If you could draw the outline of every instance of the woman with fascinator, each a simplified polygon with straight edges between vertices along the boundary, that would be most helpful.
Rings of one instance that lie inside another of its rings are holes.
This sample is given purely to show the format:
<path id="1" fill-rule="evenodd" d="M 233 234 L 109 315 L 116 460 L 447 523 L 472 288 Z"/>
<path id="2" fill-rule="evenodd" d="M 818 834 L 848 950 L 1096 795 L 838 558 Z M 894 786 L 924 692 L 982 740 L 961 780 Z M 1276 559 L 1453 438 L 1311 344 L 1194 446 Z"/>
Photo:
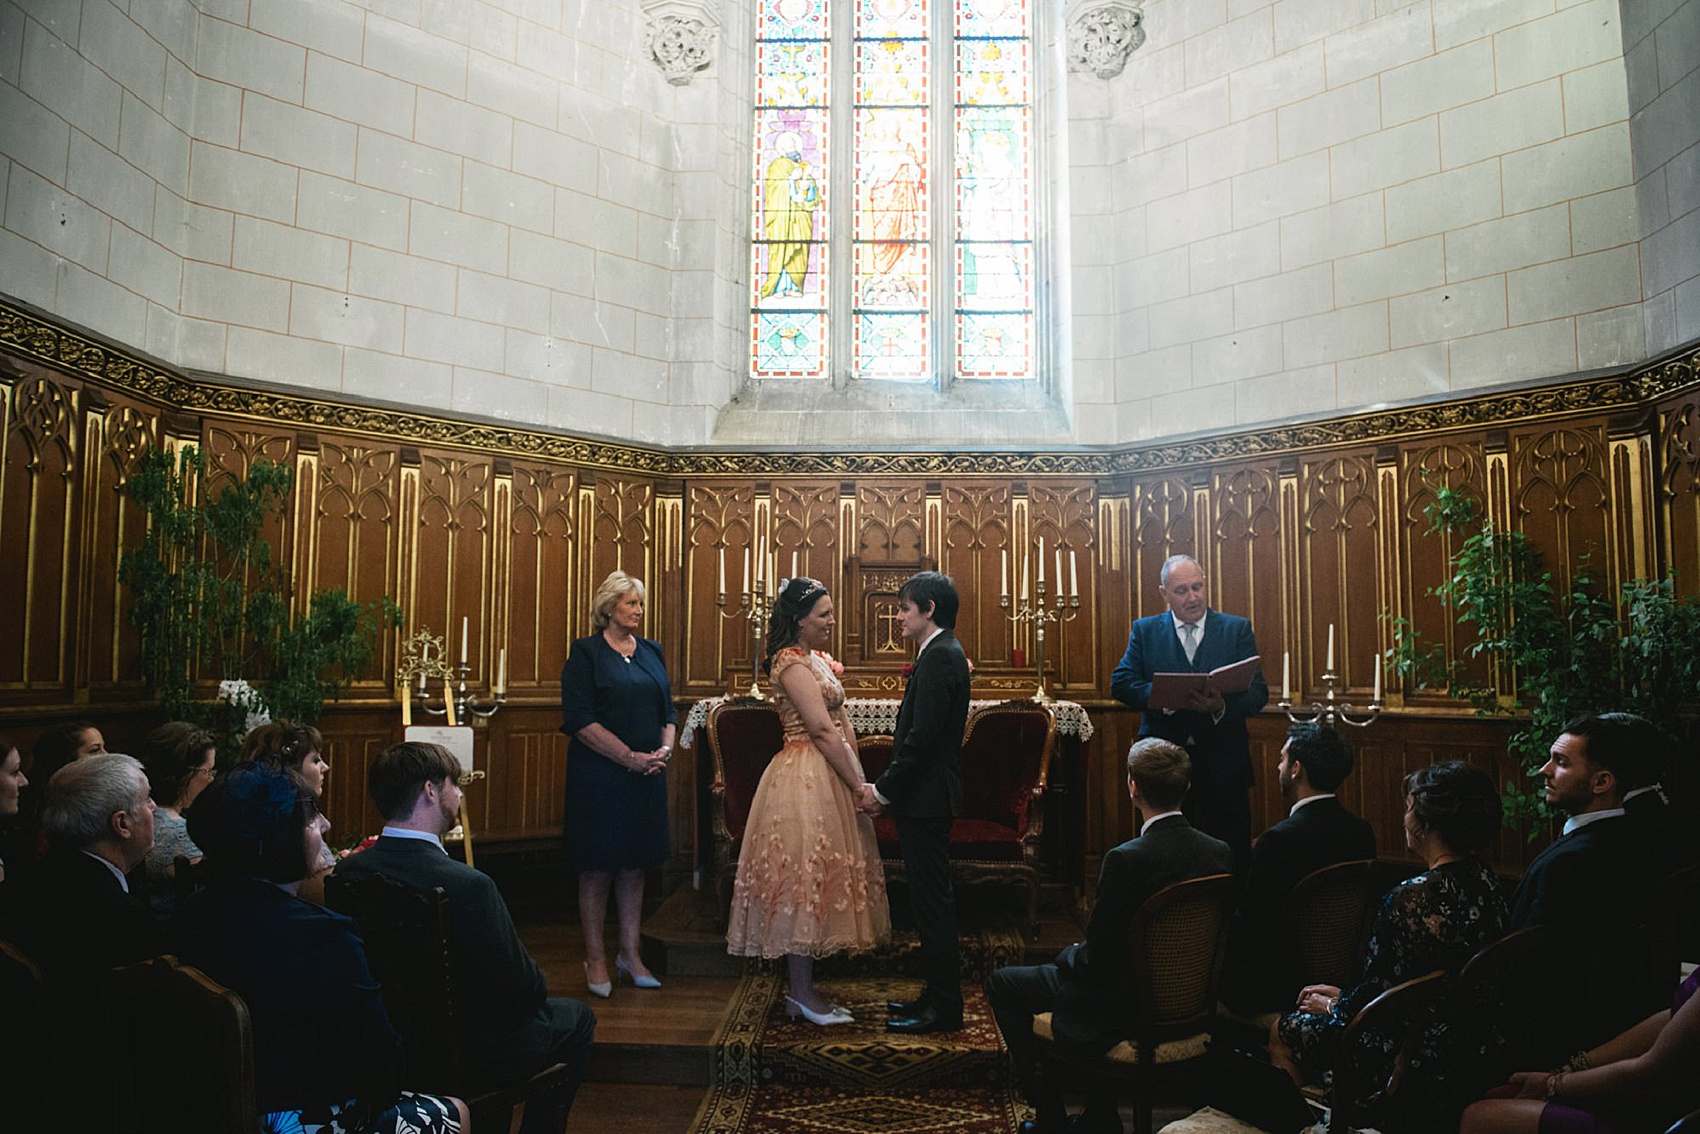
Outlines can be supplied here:
<path id="1" fill-rule="evenodd" d="M 850 1012 L 825 1000 L 813 986 L 814 959 L 843 951 L 864 952 L 889 938 L 889 917 L 883 872 L 871 818 L 857 808 L 864 777 L 853 731 L 844 708 L 844 691 L 821 652 L 829 645 L 835 621 L 832 600 L 822 582 L 799 577 L 783 583 L 770 618 L 765 661 L 785 736 L 784 746 L 766 768 L 754 796 L 744 834 L 729 917 L 728 948 L 733 955 L 788 959 L 788 1014 L 824 1026 L 851 1022 Z"/>
<path id="2" fill-rule="evenodd" d="M 398 1090 L 403 1068 L 401 1041 L 391 1025 L 354 922 L 296 895 L 320 854 L 322 840 L 314 794 L 298 773 L 269 763 L 243 763 L 205 789 L 187 813 L 188 834 L 203 853 L 207 887 L 181 900 L 171 926 L 179 957 L 243 997 L 253 1023 L 255 1088 L 262 1128 L 270 1134 L 456 1134 L 469 1123 L 461 1100 Z"/>

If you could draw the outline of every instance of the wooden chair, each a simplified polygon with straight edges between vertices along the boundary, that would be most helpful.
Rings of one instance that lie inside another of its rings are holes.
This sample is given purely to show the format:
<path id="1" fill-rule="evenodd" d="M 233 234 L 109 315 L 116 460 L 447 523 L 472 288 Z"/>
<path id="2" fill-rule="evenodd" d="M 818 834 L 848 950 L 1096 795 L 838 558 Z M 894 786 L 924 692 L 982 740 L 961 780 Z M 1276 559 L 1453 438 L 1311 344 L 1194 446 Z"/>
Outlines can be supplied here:
<path id="1" fill-rule="evenodd" d="M 1664 1134 L 1700 1134 L 1700 1110 L 1695 1110 L 1677 1121 L 1667 1128 Z"/>
<path id="2" fill-rule="evenodd" d="M 253 1032 L 247 1007 L 240 996 L 169 954 L 114 971 L 111 1033 L 119 1046 L 114 1062 L 125 1076 L 119 1087 L 120 1112 L 135 1120 L 130 1129 L 145 1134 L 259 1134 L 261 1126 L 255 1090 Z M 183 1083 L 187 1067 L 193 1071 L 193 1089 L 161 1092 L 160 1084 Z"/>
<path id="3" fill-rule="evenodd" d="M 1300 880 L 1285 901 L 1282 912 L 1283 934 L 1289 974 L 1296 990 L 1308 984 L 1325 984 L 1347 988 L 1361 972 L 1360 953 L 1372 910 L 1371 898 L 1376 861 L 1359 860 L 1339 863 L 1315 871 Z"/>
<path id="4" fill-rule="evenodd" d="M 1205 1065 L 1211 1029 L 1214 1023 L 1228 927 L 1235 897 L 1234 876 L 1223 873 L 1173 884 L 1149 898 L 1135 915 L 1130 934 L 1130 970 L 1135 980 L 1135 1035 L 1098 1057 L 1084 1058 L 1067 1054 L 1054 1043 L 1050 1012 L 1036 1016 L 1033 1025 L 1044 1075 L 1065 1071 L 1132 1087 L 1135 1097 L 1135 1134 L 1152 1134 L 1153 1093 L 1166 1080 L 1188 1080 Z"/>
<path id="5" fill-rule="evenodd" d="M 1542 1047 L 1539 1022 L 1545 1010 L 1543 974 L 1548 971 L 1549 927 L 1537 924 L 1513 931 L 1479 950 L 1462 968 L 1447 997 L 1445 1011 L 1462 1050 L 1482 1051 L 1487 1054 L 1468 1068 L 1463 1093 L 1472 1098 L 1507 1080 L 1512 1072 L 1537 1066 Z"/>
<path id="6" fill-rule="evenodd" d="M 0 1004 L 4 1004 L 6 1023 L 0 1027 L 0 1065 L 12 1085 L 4 1102 L 19 1130 L 48 1129 L 46 1077 L 48 1070 L 48 1034 L 51 1007 L 45 979 L 40 967 L 25 953 L 7 940 L 0 939 Z"/>
<path id="7" fill-rule="evenodd" d="M 1693 863 L 1668 874 L 1656 884 L 1649 924 L 1648 944 L 1651 982 L 1655 989 L 1672 990 L 1681 978 L 1680 967 L 1683 961 L 1700 962 L 1700 863 Z"/>
<path id="8" fill-rule="evenodd" d="M 569 1069 L 560 1063 L 546 1067 L 526 1081 L 474 1095 L 467 1089 L 452 960 L 452 918 L 447 895 L 438 887 L 422 894 L 386 877 L 351 878 L 332 872 L 325 884 L 329 907 L 354 919 L 359 925 L 373 973 L 381 985 L 386 1011 L 403 1044 L 409 1084 L 420 1090 L 462 1098 L 470 1109 L 475 1129 L 505 1131 L 511 1127 L 514 1108 L 538 1096 L 564 1089 Z"/>
<path id="9" fill-rule="evenodd" d="M 1333 1073 L 1331 1129 L 1352 1130 L 1364 1126 L 1392 1132 L 1401 1129 L 1394 1121 L 1394 1104 L 1402 1087 L 1414 1045 L 1431 1017 L 1431 1010 L 1445 991 L 1446 971 L 1437 970 L 1388 989 L 1358 1011 L 1348 1023 L 1339 1040 L 1339 1056 Z M 1367 1031 L 1398 1037 L 1393 1066 L 1385 1082 L 1374 1082 L 1364 1078 L 1364 1069 L 1352 1056 L 1357 1049 L 1359 1035 Z"/>
<path id="10" fill-rule="evenodd" d="M 719 917 L 724 918 L 728 912 L 741 844 L 753 797 L 763 772 L 784 744 L 783 728 L 776 708 L 769 702 L 746 700 L 726 700 L 710 709 L 704 729 L 714 772 L 710 798 L 712 838 L 712 869 Z"/>

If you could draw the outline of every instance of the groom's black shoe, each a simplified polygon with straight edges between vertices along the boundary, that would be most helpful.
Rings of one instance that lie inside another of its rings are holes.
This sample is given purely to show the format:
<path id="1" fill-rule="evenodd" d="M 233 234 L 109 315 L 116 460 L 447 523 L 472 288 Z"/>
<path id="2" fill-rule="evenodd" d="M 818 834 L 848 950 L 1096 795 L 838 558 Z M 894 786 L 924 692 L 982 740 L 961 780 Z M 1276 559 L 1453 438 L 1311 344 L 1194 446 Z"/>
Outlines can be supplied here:
<path id="1" fill-rule="evenodd" d="M 910 1034 L 960 1031 L 964 1025 L 960 1009 L 947 1013 L 931 1005 L 926 1005 L 913 1016 L 894 1017 L 886 1023 L 886 1031 Z"/>
<path id="2" fill-rule="evenodd" d="M 920 995 L 912 1001 L 894 1000 L 887 1002 L 886 1007 L 889 1017 L 896 1019 L 909 1018 L 916 1016 L 927 1007 L 930 1002 L 928 992 L 924 988 Z"/>

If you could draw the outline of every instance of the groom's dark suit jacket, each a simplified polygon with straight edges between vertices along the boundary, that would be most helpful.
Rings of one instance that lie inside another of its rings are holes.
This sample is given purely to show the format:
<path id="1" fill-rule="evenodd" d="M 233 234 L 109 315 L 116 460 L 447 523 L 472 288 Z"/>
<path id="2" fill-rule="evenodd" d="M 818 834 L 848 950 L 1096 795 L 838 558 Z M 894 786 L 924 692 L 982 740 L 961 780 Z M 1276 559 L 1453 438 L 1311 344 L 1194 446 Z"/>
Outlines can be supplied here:
<path id="1" fill-rule="evenodd" d="M 907 684 L 896 727 L 890 764 L 876 784 L 877 792 L 888 801 L 894 818 L 952 818 L 961 811 L 962 791 L 958 760 L 969 706 L 970 675 L 964 653 L 952 630 L 941 630 L 921 652 Z"/>
<path id="2" fill-rule="evenodd" d="M 540 1069 L 548 1056 L 576 1029 L 588 1009 L 573 1000 L 548 998 L 545 978 L 519 938 L 505 902 L 490 877 L 449 857 L 432 841 L 382 836 L 370 847 L 341 861 L 335 873 L 352 877 L 382 875 L 415 891 L 444 888 L 452 915 L 453 965 L 467 1074 L 477 1089 L 526 1078 Z"/>
<path id="3" fill-rule="evenodd" d="M 1205 672 L 1254 656 L 1258 652 L 1249 620 L 1209 609 L 1202 638 L 1190 663 L 1178 637 L 1172 611 L 1138 620 L 1133 624 L 1126 652 L 1112 674 L 1112 695 L 1142 713 L 1140 735 L 1159 737 L 1187 747 L 1193 756 L 1192 792 L 1207 795 L 1230 795 L 1248 790 L 1254 783 L 1246 719 L 1260 711 L 1268 701 L 1268 689 L 1260 670 L 1247 690 L 1225 696 L 1225 713 L 1218 723 L 1209 714 L 1182 710 L 1171 713 L 1147 709 L 1153 675 L 1162 672 Z"/>
<path id="4" fill-rule="evenodd" d="M 1175 814 L 1146 825 L 1142 833 L 1105 854 L 1084 941 L 1065 947 L 1055 960 L 1062 981 L 1053 1015 L 1053 1031 L 1060 1043 L 1084 1049 L 1105 1049 L 1131 1034 L 1135 1021 L 1134 989 L 1130 965 L 1130 933 L 1135 915 L 1148 898 L 1170 885 L 1195 878 L 1233 872 L 1235 862 L 1229 845 L 1194 828 L 1183 816 Z"/>

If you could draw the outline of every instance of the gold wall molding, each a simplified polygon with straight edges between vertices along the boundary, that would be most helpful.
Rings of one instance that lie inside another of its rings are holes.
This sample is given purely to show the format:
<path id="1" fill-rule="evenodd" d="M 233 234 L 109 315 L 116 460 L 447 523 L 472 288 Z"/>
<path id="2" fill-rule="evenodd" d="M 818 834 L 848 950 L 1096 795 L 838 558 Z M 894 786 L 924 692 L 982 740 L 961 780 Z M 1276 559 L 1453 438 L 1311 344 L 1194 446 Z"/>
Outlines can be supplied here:
<path id="1" fill-rule="evenodd" d="M 1619 374 L 1504 392 L 1488 392 L 1438 403 L 1347 415 L 1326 421 L 1242 431 L 1177 442 L 1135 441 L 1111 449 L 1058 452 L 733 452 L 666 449 L 576 437 L 540 430 L 466 421 L 235 385 L 186 374 L 57 322 L 0 295 L 0 345 L 94 383 L 182 411 L 202 411 L 281 424 L 363 433 L 414 444 L 445 445 L 640 474 L 679 477 L 820 476 L 1101 476 L 1189 466 L 1346 445 L 1375 444 L 1427 434 L 1640 407 L 1700 383 L 1700 344 Z"/>

